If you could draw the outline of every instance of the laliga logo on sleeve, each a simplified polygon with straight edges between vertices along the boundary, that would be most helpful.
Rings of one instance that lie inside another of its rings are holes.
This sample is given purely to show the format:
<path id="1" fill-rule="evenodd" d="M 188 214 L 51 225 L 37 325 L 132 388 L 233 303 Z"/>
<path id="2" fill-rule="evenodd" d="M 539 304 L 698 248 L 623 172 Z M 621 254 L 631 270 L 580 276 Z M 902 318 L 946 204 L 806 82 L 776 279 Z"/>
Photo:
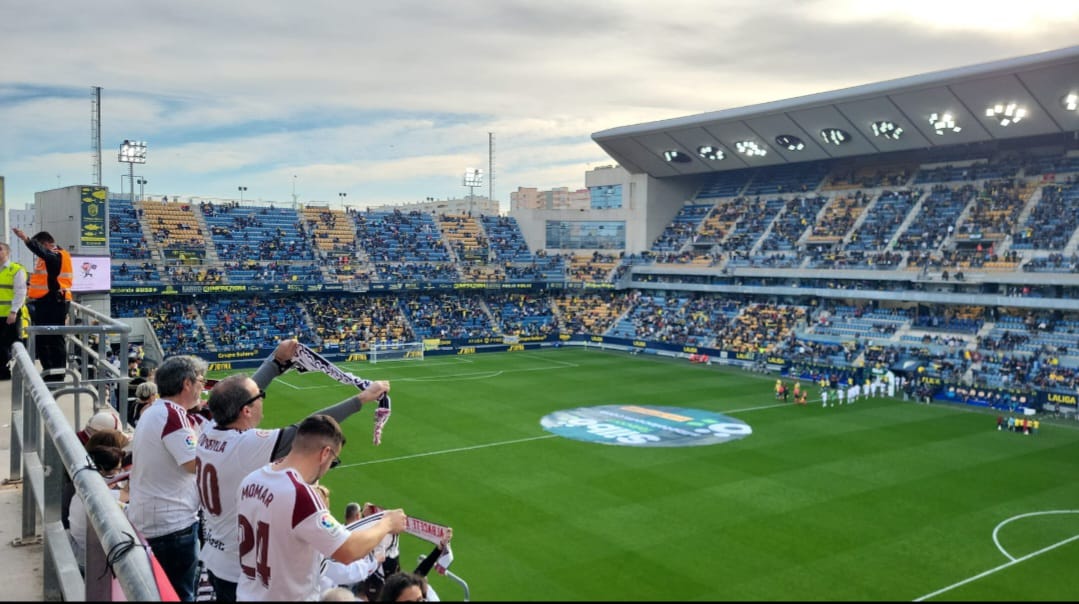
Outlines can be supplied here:
<path id="1" fill-rule="evenodd" d="M 195 449 L 196 445 L 195 439 L 194 435 L 189 433 L 185 438 L 185 444 L 187 448 L 191 449 Z"/>
<path id="2" fill-rule="evenodd" d="M 341 526 L 332 515 L 329 511 L 323 511 L 318 520 L 318 525 L 323 529 L 331 533 L 337 533 Z"/>

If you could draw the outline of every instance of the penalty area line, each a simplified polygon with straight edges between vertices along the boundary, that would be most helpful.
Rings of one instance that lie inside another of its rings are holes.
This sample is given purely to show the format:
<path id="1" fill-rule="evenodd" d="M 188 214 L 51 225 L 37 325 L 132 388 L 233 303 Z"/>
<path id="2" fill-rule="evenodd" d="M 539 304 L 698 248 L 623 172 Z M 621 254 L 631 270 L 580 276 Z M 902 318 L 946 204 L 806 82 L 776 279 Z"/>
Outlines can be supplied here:
<path id="1" fill-rule="evenodd" d="M 781 403 L 768 405 L 745 408 L 733 410 L 721 410 L 720 413 L 727 414 L 752 411 L 763 410 L 782 407 L 791 407 L 795 406 L 794 403 L 788 403 Z"/>
<path id="2" fill-rule="evenodd" d="M 1074 541 L 1079 538 L 1079 534 L 1036 551 L 1020 558 L 1015 559 L 946 587 L 914 599 L 913 602 L 920 602 L 944 593 L 987 576 L 1014 565 L 1020 563 Z"/>
<path id="3" fill-rule="evenodd" d="M 521 439 L 484 444 L 430 452 L 391 458 L 381 459 L 349 464 L 341 464 L 341 468 L 355 467 L 397 461 L 407 460 L 431 456 L 462 452 L 494 447 L 521 443 L 546 439 L 555 438 L 558 436 L 553 434 L 539 436 Z"/>

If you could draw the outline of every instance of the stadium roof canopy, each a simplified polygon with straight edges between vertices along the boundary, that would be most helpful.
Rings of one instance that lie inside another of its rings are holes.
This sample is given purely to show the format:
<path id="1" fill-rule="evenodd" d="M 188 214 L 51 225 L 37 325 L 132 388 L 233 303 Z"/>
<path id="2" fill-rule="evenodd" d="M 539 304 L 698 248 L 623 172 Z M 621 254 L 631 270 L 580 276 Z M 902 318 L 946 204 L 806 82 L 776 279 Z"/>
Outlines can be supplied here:
<path id="1" fill-rule="evenodd" d="M 842 158 L 1023 137 L 1079 131 L 1079 45 L 1037 54 L 936 72 L 750 106 L 604 130 L 591 137 L 626 170 L 659 178 L 837 158 Z"/>

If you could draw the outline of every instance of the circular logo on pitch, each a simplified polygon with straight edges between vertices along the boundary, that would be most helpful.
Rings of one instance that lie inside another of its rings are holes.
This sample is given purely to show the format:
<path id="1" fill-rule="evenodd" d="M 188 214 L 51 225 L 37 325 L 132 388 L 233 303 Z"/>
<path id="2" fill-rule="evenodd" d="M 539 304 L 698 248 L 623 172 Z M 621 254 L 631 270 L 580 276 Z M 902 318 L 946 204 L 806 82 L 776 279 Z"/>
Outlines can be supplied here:
<path id="1" fill-rule="evenodd" d="M 548 432 L 571 439 L 614 445 L 645 447 L 665 447 L 698 446 L 726 443 L 752 435 L 752 428 L 743 421 L 710 411 L 672 407 L 644 405 L 606 405 L 557 411 L 542 418 L 540 423 Z"/>

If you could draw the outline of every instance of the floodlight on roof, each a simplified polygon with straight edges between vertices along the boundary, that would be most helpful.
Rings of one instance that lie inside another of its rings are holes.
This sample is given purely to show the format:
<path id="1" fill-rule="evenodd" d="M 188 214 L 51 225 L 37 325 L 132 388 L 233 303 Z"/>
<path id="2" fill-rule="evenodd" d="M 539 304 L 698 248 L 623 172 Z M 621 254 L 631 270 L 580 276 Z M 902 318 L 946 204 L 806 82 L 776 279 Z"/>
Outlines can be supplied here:
<path id="1" fill-rule="evenodd" d="M 1075 111 L 1079 110 L 1079 93 L 1075 92 L 1071 92 L 1061 98 L 1061 103 L 1064 108 L 1069 111 Z"/>
<path id="2" fill-rule="evenodd" d="M 478 187 L 482 185 L 483 175 L 483 170 L 474 168 L 466 168 L 463 179 L 463 186 L 468 187 Z"/>
<path id="3" fill-rule="evenodd" d="M 875 136 L 894 140 L 898 140 L 903 134 L 903 129 L 893 122 L 885 120 L 872 123 L 872 129 Z"/>
<path id="4" fill-rule="evenodd" d="M 706 160 L 719 161 L 725 159 L 725 152 L 717 147 L 709 145 L 705 145 L 698 147 L 697 152 L 699 157 Z"/>
<path id="5" fill-rule="evenodd" d="M 146 141 L 134 141 L 125 139 L 120 147 L 119 156 L 119 162 L 134 164 L 135 163 L 143 164 L 146 163 L 147 145 Z"/>
<path id="6" fill-rule="evenodd" d="M 955 120 L 951 113 L 946 112 L 942 114 L 934 112 L 929 117 L 929 121 L 937 135 L 943 135 L 947 129 L 957 133 L 961 131 L 961 127 L 957 125 Z"/>
<path id="7" fill-rule="evenodd" d="M 667 162 L 680 163 L 689 163 L 691 160 L 689 156 L 677 150 L 668 150 L 664 152 L 664 157 Z"/>
<path id="8" fill-rule="evenodd" d="M 775 140 L 776 144 L 790 151 L 800 151 L 805 148 L 805 144 L 799 137 L 792 135 L 784 134 L 776 137 Z"/>
<path id="9" fill-rule="evenodd" d="M 747 140 L 735 142 L 736 151 L 750 157 L 757 156 L 763 157 L 767 154 L 767 150 L 759 145 L 755 141 Z"/>
<path id="10" fill-rule="evenodd" d="M 1017 123 L 1023 119 L 1027 113 L 1026 109 L 1015 102 L 1011 102 L 1006 104 L 998 103 L 985 109 L 985 117 L 996 119 L 1001 126 L 1005 127 L 1013 123 Z"/>
<path id="11" fill-rule="evenodd" d="M 820 131 L 820 135 L 826 144 L 841 145 L 847 143 L 851 140 L 851 136 L 844 130 L 837 128 L 825 128 Z"/>

